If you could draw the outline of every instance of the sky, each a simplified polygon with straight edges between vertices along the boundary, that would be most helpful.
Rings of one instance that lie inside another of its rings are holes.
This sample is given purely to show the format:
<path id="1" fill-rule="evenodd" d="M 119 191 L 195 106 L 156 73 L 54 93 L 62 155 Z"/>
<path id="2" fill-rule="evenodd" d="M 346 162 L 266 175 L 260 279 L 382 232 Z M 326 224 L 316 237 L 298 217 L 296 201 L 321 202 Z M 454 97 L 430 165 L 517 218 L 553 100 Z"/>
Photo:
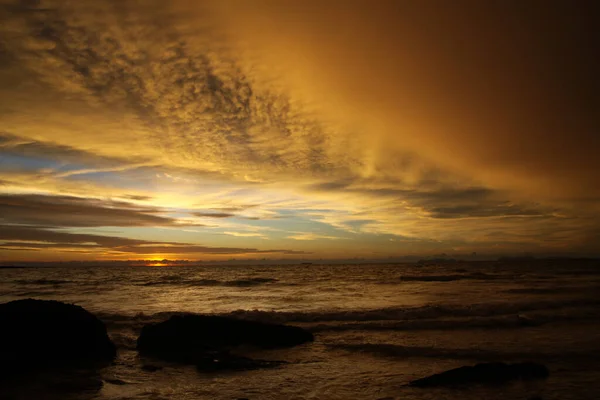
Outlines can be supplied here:
<path id="1" fill-rule="evenodd" d="M 596 5 L 591 1 L 370 1 L 100 0 L 0 0 L 0 261 L 307 259 L 324 259 L 483 254 L 498 255 L 600 255 L 600 91 Z"/>

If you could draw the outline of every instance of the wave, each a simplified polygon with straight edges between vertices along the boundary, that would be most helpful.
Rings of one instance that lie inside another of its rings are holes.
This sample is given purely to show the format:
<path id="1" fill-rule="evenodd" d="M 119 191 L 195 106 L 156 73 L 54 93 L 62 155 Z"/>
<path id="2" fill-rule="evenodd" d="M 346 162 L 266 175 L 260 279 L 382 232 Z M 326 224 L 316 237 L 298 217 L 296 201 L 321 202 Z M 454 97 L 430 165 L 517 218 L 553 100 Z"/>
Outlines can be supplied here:
<path id="1" fill-rule="evenodd" d="M 223 286 L 232 286 L 239 287 L 254 286 L 263 284 L 272 283 L 278 282 L 278 279 L 272 278 L 253 278 L 249 279 L 243 279 L 239 280 L 227 281 L 223 282 Z"/>
<path id="2" fill-rule="evenodd" d="M 582 322 L 597 321 L 597 312 L 591 309 L 580 312 L 566 314 L 562 313 L 545 314 L 539 313 L 508 315 L 497 317 L 476 317 L 441 319 L 414 320 L 400 321 L 375 321 L 334 323 L 321 323 L 310 326 L 309 330 L 314 333 L 323 332 L 366 331 L 419 331 L 436 330 L 441 331 L 448 330 L 517 329 L 540 326 L 551 323 L 568 322 Z"/>
<path id="3" fill-rule="evenodd" d="M 541 301 L 525 303 L 490 303 L 459 305 L 429 305 L 417 307 L 394 307 L 374 309 L 329 311 L 319 312 L 286 312 L 255 310 L 237 310 L 226 314 L 234 317 L 243 318 L 265 320 L 276 322 L 305 322 L 309 323 L 333 321 L 397 321 L 462 317 L 489 317 L 505 315 L 519 315 L 525 312 L 541 310 L 549 311 L 575 307 L 591 307 L 600 305 L 600 299 L 581 299 L 583 300 Z"/>
<path id="4" fill-rule="evenodd" d="M 406 346 L 382 343 L 359 343 L 357 344 L 328 344 L 328 348 L 356 352 L 368 353 L 385 357 L 400 358 L 413 357 L 459 359 L 467 360 L 488 361 L 501 359 L 506 360 L 548 360 L 556 358 L 565 359 L 565 358 L 582 359 L 594 358 L 598 356 L 598 352 L 594 354 L 587 351 L 565 351 L 558 349 L 555 351 L 549 350 L 544 352 L 536 351 L 521 351 L 515 352 L 499 350 L 487 350 L 476 348 L 469 348 L 463 349 L 417 346 Z"/>
<path id="5" fill-rule="evenodd" d="M 135 285 L 142 286 L 151 286 L 172 285 L 195 286 L 213 286 L 236 287 L 249 287 L 272 283 L 278 282 L 278 280 L 274 278 L 254 278 L 224 281 L 211 279 L 166 279 L 164 278 L 160 280 L 138 283 Z"/>
<path id="6" fill-rule="evenodd" d="M 254 310 L 237 310 L 217 315 L 252 320 L 279 323 L 299 324 L 314 332 L 339 331 L 428 330 L 479 329 L 501 328 L 506 329 L 534 326 L 563 321 L 588 321 L 597 319 L 597 308 L 600 304 L 599 300 L 580 300 L 553 302 L 537 302 L 517 304 L 486 304 L 446 306 L 431 305 L 419 307 L 406 307 L 354 310 L 298 312 L 289 312 Z M 131 316 L 126 315 L 99 313 L 99 317 L 110 325 L 123 325 L 140 326 L 145 323 L 158 322 L 175 315 L 189 314 L 189 312 L 177 312 L 169 311 L 152 314 L 139 313 Z"/>
<path id="7" fill-rule="evenodd" d="M 595 287 L 586 287 L 582 286 L 578 287 L 575 286 L 571 287 L 565 286 L 567 287 L 560 287 L 538 288 L 515 288 L 507 289 L 502 291 L 503 293 L 520 294 L 560 294 L 577 293 L 597 291 Z"/>
<path id="8" fill-rule="evenodd" d="M 557 317 L 532 317 L 524 315 L 509 315 L 498 317 L 476 317 L 444 319 L 433 319 L 398 321 L 375 321 L 355 322 L 333 323 L 321 323 L 309 328 L 313 332 L 370 331 L 402 331 L 425 330 L 470 329 L 503 329 L 518 328 L 532 326 L 539 326 L 549 322 L 557 322 Z"/>
<path id="9" fill-rule="evenodd" d="M 188 280 L 183 282 L 176 280 L 161 280 L 136 283 L 137 286 L 152 286 L 173 285 L 179 285 L 202 286 L 218 286 L 221 282 L 217 280 L 205 279 L 201 279 L 199 280 Z"/>
<path id="10" fill-rule="evenodd" d="M 511 276 L 501 275 L 497 275 L 482 273 L 473 273 L 469 274 L 455 274 L 433 275 L 403 275 L 398 278 L 399 281 L 418 282 L 446 282 L 464 280 L 490 280 L 507 279 L 512 278 Z M 390 283 L 388 281 L 381 283 Z"/>
<path id="11" fill-rule="evenodd" d="M 37 285 L 59 285 L 64 284 L 75 283 L 75 282 L 70 280 L 48 279 L 43 278 L 39 279 L 26 279 L 14 280 L 13 282 L 18 284 Z"/>

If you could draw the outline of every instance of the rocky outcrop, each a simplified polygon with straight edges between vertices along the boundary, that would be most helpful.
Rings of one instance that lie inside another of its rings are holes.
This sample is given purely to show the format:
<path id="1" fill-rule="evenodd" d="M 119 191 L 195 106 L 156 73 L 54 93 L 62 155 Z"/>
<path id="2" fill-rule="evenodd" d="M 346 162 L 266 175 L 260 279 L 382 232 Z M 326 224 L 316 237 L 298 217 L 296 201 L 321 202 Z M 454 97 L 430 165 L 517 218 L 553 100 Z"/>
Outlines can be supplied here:
<path id="1" fill-rule="evenodd" d="M 249 369 L 272 366 L 272 362 L 262 362 L 258 360 L 252 360 L 230 354 L 229 350 L 238 346 L 249 346 L 266 349 L 271 348 L 290 347 L 312 341 L 313 337 L 311 333 L 298 327 L 243 320 L 226 317 L 198 315 L 181 315 L 172 317 L 167 321 L 144 326 L 137 341 L 137 348 L 141 355 L 155 357 L 163 360 L 197 365 L 200 370 Z"/>
<path id="2" fill-rule="evenodd" d="M 526 380 L 543 379 L 549 377 L 549 370 L 543 365 L 529 362 L 511 364 L 501 363 L 483 363 L 472 366 L 466 366 L 450 370 L 410 382 L 410 386 L 421 387 L 455 386 L 459 385 L 476 384 L 499 384 L 514 380 Z"/>
<path id="3" fill-rule="evenodd" d="M 111 361 L 116 355 L 116 347 L 108 337 L 105 325 L 95 316 L 79 306 L 53 301 L 26 299 L 0 304 L 0 362 L 2 371 L 9 371 L 13 372 L 25 369 L 102 363 Z"/>

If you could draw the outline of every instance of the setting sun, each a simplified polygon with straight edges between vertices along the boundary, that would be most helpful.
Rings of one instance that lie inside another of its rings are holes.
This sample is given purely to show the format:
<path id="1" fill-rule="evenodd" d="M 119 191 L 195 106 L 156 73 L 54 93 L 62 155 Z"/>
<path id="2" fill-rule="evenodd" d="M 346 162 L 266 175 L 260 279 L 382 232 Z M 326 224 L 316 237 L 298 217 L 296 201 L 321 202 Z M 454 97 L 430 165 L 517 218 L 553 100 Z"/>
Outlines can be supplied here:
<path id="1" fill-rule="evenodd" d="M 161 267 L 168 266 L 170 265 L 168 261 L 164 255 L 156 255 L 158 256 L 154 256 L 147 258 L 143 260 L 147 263 L 144 265 L 151 267 Z"/>

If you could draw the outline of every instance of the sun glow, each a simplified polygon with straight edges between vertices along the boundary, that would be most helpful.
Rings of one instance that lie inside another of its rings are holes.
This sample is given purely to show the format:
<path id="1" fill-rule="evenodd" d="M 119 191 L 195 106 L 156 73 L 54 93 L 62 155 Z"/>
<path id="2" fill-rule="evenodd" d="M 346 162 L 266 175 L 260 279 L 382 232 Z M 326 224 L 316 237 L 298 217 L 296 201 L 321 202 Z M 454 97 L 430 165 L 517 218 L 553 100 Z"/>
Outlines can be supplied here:
<path id="1" fill-rule="evenodd" d="M 146 266 L 153 267 L 162 267 L 169 266 L 168 260 L 163 256 L 153 256 L 145 259 L 146 265 Z"/>

